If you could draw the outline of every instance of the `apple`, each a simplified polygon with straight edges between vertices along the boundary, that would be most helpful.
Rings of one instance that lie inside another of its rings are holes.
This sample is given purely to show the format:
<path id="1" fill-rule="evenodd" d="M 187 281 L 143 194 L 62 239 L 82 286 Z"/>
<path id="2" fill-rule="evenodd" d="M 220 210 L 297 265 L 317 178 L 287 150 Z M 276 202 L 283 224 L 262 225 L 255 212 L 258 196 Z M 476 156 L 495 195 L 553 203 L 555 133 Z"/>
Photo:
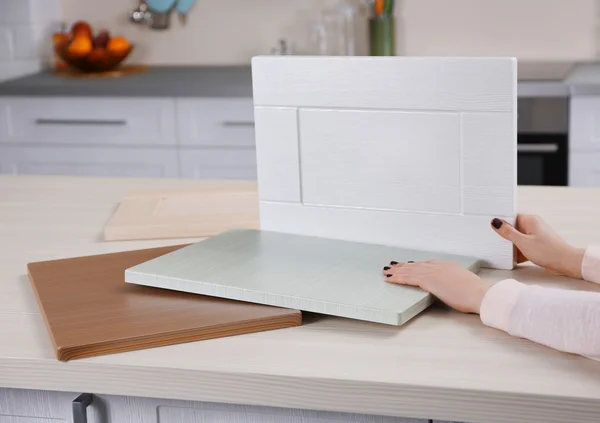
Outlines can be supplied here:
<path id="1" fill-rule="evenodd" d="M 110 39 L 110 35 L 108 31 L 106 30 L 101 30 L 96 36 L 93 43 L 95 48 L 100 48 L 105 49 Z"/>

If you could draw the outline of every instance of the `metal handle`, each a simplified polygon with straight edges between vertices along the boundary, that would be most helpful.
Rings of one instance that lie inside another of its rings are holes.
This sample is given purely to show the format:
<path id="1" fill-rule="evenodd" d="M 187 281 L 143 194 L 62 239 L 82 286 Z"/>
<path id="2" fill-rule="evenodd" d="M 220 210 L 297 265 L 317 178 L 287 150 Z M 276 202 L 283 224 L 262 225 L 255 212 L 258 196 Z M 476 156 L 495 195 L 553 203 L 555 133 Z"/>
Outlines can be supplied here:
<path id="1" fill-rule="evenodd" d="M 92 403 L 94 398 L 92 394 L 87 393 L 83 393 L 77 397 L 72 403 L 73 419 L 73 423 L 88 423 L 87 414 L 87 407 Z"/>
<path id="2" fill-rule="evenodd" d="M 517 144 L 517 152 L 532 153 L 556 153 L 559 148 L 558 144 L 553 144 L 547 143 L 549 144 Z"/>
<path id="3" fill-rule="evenodd" d="M 127 122 L 124 120 L 104 120 L 84 119 L 80 120 L 76 119 L 36 119 L 36 124 L 39 125 L 98 125 L 117 126 L 121 126 L 126 125 Z"/>
<path id="4" fill-rule="evenodd" d="M 254 127 L 254 122 L 250 121 L 224 121 L 222 126 L 229 127 Z"/>

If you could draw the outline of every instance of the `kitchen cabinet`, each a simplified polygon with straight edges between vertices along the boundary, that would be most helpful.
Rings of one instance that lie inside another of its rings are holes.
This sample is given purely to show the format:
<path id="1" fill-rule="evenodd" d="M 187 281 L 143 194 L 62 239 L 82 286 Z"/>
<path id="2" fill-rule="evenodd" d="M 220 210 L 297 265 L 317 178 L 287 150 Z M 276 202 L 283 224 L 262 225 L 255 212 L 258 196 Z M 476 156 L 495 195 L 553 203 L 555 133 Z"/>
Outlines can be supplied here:
<path id="1" fill-rule="evenodd" d="M 569 151 L 569 186 L 580 187 L 600 187 L 600 96 L 572 96 L 570 103 Z"/>
<path id="2" fill-rule="evenodd" d="M 180 144 L 185 146 L 242 147 L 254 147 L 254 132 L 253 99 L 249 98 L 219 99 L 177 99 L 177 122 Z"/>
<path id="3" fill-rule="evenodd" d="M 73 402 L 79 395 L 79 393 L 50 391 L 16 389 L 0 388 L 0 423 L 84 423 L 73 419 Z M 87 423 L 102 423 L 106 422 L 101 409 L 92 409 L 90 406 L 87 412 Z"/>
<path id="4" fill-rule="evenodd" d="M 180 167 L 180 174 L 183 178 L 206 179 L 235 179 L 254 180 L 257 176 L 257 168 L 254 148 L 248 149 L 180 149 L 179 153 Z"/>
<path id="5" fill-rule="evenodd" d="M 214 179 L 256 179 L 256 162 L 254 146 L 254 123 L 252 98 L 142 98 L 110 97 L 1 97 L 0 102 L 0 173 L 140 177 Z"/>
<path id="6" fill-rule="evenodd" d="M 297 410 L 282 408 L 209 403 L 190 401 L 108 395 L 94 395 L 92 403 L 86 408 L 87 423 L 215 423 L 219 422 L 236 423 L 338 423 L 349 422 L 372 423 L 427 423 L 428 420 L 305 410 Z M 73 419 L 72 402 L 80 394 L 60 392 L 1 388 L 0 393 L 0 423 L 84 423 Z"/>
<path id="7" fill-rule="evenodd" d="M 597 152 L 571 152 L 569 160 L 570 176 L 570 185 L 580 187 L 600 187 L 600 148 Z"/>
<path id="8" fill-rule="evenodd" d="M 176 178 L 179 174 L 177 152 L 173 150 L 144 148 L 134 149 L 130 148 L 118 149 L 95 147 L 88 148 L 82 147 L 43 146 L 43 147 L 0 146 L 0 173 L 17 174 L 62 175 L 96 176 L 113 177 L 167 177 Z"/>

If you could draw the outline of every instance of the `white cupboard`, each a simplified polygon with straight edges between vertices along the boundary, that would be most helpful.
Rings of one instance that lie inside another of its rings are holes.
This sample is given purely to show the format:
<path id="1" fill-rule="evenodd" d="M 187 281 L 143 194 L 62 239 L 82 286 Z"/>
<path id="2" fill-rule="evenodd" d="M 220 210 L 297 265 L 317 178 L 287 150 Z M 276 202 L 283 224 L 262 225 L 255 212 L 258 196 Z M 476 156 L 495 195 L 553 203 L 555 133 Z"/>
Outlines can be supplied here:
<path id="1" fill-rule="evenodd" d="M 573 96 L 570 101 L 569 149 L 569 186 L 580 187 L 600 187 L 600 97 L 592 96 Z"/>
<path id="2" fill-rule="evenodd" d="M 215 179 L 256 179 L 256 163 L 254 141 L 254 123 L 252 98 L 140 98 L 85 97 L 4 97 L 0 99 L 0 174 L 41 174 L 98 176 Z"/>
<path id="3" fill-rule="evenodd" d="M 428 423 L 426 419 L 417 419 L 306 410 L 232 404 L 221 404 L 190 401 L 106 395 L 93 395 L 91 403 L 82 409 L 82 415 L 76 415 L 72 410 L 73 401 L 79 397 L 79 393 L 13 389 L 0 388 L 0 423 L 158 423 L 319 423 Z"/>

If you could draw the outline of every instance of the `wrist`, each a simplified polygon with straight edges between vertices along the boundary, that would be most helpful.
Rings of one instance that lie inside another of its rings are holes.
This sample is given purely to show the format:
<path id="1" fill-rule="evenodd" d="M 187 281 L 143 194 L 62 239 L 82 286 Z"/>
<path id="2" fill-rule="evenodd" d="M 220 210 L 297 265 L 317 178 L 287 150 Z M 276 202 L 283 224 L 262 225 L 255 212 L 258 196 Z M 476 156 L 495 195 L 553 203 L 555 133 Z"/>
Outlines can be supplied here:
<path id="1" fill-rule="evenodd" d="M 570 246 L 568 246 L 566 250 L 563 254 L 561 259 L 562 265 L 561 264 L 562 269 L 561 273 L 567 276 L 578 279 L 582 279 L 582 266 L 583 260 L 585 253 L 585 249 L 577 248 Z"/>
<path id="2" fill-rule="evenodd" d="M 492 284 L 486 281 L 482 280 L 481 279 L 481 283 L 478 287 L 477 291 L 475 295 L 474 307 L 472 311 L 473 313 L 480 314 L 481 306 L 486 295 L 490 288 L 491 288 Z"/>

